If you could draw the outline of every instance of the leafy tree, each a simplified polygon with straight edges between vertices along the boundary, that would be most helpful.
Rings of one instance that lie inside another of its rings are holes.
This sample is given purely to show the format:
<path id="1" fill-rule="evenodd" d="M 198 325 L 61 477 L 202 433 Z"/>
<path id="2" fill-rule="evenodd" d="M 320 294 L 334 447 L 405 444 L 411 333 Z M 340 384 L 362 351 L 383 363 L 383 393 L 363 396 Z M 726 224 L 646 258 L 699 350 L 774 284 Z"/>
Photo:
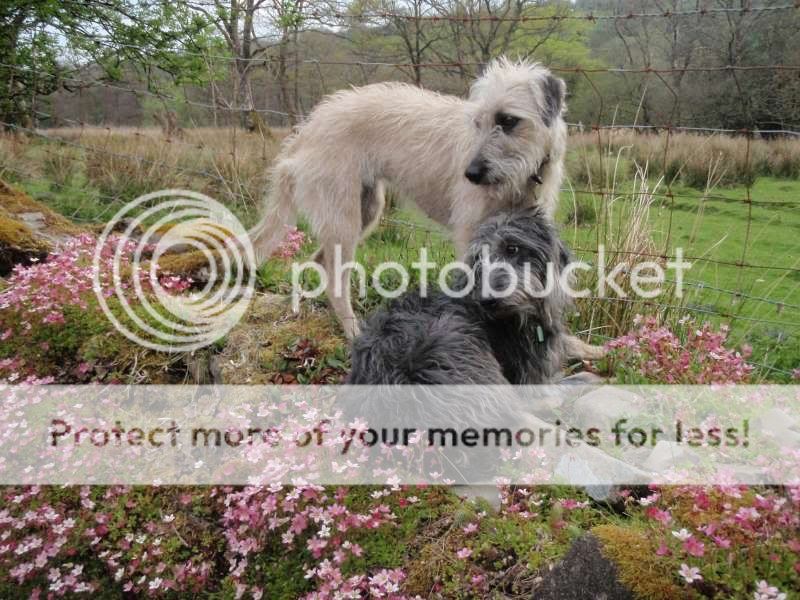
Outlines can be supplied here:
<path id="1" fill-rule="evenodd" d="M 33 101 L 37 95 L 50 93 L 62 85 L 69 88 L 71 81 L 62 77 L 71 65 L 62 58 L 71 54 L 74 62 L 90 62 L 101 66 L 106 77 L 119 78 L 125 65 L 135 65 L 149 78 L 156 70 L 168 73 L 179 79 L 192 79 L 202 72 L 202 66 L 197 57 L 178 51 L 196 47 L 196 41 L 208 25 L 206 21 L 170 2 L 140 2 L 136 0 L 104 0 L 100 2 L 76 0 L 5 0 L 0 6 L 0 28 L 3 32 L 0 42 L 0 120 L 11 125 L 32 124 L 35 120 Z"/>

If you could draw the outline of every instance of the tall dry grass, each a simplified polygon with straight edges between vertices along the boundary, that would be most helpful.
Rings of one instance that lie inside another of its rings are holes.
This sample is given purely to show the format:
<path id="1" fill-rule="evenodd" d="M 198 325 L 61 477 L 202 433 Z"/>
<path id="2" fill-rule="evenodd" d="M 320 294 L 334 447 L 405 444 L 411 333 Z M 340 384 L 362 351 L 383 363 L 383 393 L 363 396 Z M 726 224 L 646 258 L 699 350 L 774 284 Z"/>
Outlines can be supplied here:
<path id="1" fill-rule="evenodd" d="M 77 127 L 44 130 L 40 133 L 45 136 L 0 134 L 0 174 L 5 166 L 13 178 L 43 178 L 62 188 L 80 180 L 103 195 L 128 201 L 142 194 L 162 189 L 179 188 L 203 192 L 236 209 L 239 214 L 255 213 L 260 206 L 267 186 L 267 170 L 278 151 L 280 142 L 287 132 L 274 129 L 270 137 L 231 128 L 201 128 L 186 130 L 180 139 L 165 137 L 160 129 Z"/>
<path id="2" fill-rule="evenodd" d="M 576 289 L 589 288 L 591 296 L 576 300 L 578 313 L 572 325 L 577 331 L 612 338 L 628 332 L 637 314 L 655 315 L 662 321 L 667 319 L 674 310 L 661 300 L 645 300 L 635 293 L 631 285 L 630 277 L 632 266 L 646 262 L 654 262 L 666 271 L 666 260 L 659 257 L 660 252 L 655 243 L 651 212 L 660 206 L 658 191 L 664 181 L 663 177 L 653 177 L 648 172 L 648 167 L 634 163 L 632 180 L 623 178 L 623 174 L 616 170 L 606 175 L 611 186 L 603 196 L 590 195 L 595 213 L 593 219 L 596 238 L 592 248 L 577 248 L 577 253 L 594 267 L 591 271 L 581 271 Z M 608 284 L 603 294 L 599 292 L 600 269 L 604 273 L 611 273 L 617 265 L 625 265 L 612 280 L 623 290 L 624 296 L 619 296 Z M 660 298 L 671 296 L 672 284 L 661 285 L 663 294 Z M 603 263 L 597 250 L 603 247 Z M 646 276 L 653 273 L 646 271 L 640 274 Z M 573 201 L 578 202 L 577 197 L 573 195 Z M 572 223 L 577 228 L 580 223 Z"/>
<path id="3" fill-rule="evenodd" d="M 577 182 L 599 188 L 598 181 L 607 188 L 609 174 L 625 175 L 625 170 L 630 171 L 632 162 L 649 165 L 652 173 L 662 177 L 671 185 L 679 182 L 700 189 L 706 188 L 709 172 L 712 168 L 716 170 L 719 186 L 751 185 L 759 175 L 786 178 L 800 177 L 800 138 L 749 139 L 743 136 L 733 136 L 721 134 L 705 135 L 681 132 L 664 133 L 638 132 L 626 129 L 610 129 L 592 133 L 577 133 L 570 136 L 569 174 Z"/>

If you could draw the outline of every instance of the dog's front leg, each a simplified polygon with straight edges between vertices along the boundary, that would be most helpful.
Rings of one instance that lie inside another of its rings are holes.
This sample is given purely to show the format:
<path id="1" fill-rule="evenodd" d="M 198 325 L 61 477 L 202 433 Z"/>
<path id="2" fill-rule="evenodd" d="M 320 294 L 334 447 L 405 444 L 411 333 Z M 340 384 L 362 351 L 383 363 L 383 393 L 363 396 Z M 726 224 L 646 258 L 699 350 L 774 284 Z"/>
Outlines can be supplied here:
<path id="1" fill-rule="evenodd" d="M 568 358 L 587 360 L 598 360 L 604 358 L 607 354 L 606 349 L 602 346 L 591 345 L 573 335 L 566 335 L 564 342 L 566 354 Z"/>

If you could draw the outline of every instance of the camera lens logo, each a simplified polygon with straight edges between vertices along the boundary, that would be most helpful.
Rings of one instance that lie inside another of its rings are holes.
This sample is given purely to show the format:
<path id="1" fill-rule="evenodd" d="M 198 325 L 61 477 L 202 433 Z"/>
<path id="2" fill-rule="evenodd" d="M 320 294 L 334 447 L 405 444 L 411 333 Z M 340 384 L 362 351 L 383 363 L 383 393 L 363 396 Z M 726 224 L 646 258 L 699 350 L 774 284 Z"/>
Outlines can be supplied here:
<path id="1" fill-rule="evenodd" d="M 107 225 L 98 241 L 93 260 L 93 288 L 103 311 L 118 331 L 137 344 L 161 352 L 188 352 L 209 345 L 229 332 L 243 316 L 253 295 L 256 262 L 249 236 L 237 218 L 223 205 L 203 194 L 184 190 L 164 190 L 139 197 L 122 208 Z M 167 253 L 201 253 L 207 266 L 207 282 L 202 289 L 186 294 L 176 294 L 163 286 L 159 278 L 158 261 Z M 106 262 L 109 249 L 108 238 L 117 234 L 132 242 L 128 244 L 117 243 L 113 249 L 111 282 L 101 282 L 101 262 Z"/>

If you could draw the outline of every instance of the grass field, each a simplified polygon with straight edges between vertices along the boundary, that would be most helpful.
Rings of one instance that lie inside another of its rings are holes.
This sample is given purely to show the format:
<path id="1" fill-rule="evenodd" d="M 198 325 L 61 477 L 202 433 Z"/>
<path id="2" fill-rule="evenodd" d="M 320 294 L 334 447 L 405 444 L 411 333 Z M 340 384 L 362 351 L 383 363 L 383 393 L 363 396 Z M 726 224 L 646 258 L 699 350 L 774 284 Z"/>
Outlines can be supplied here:
<path id="1" fill-rule="evenodd" d="M 672 188 L 673 197 L 655 197 L 650 209 L 648 222 L 656 253 L 674 256 L 676 248 L 681 247 L 685 256 L 698 258 L 688 273 L 683 301 L 676 299 L 656 299 L 660 303 L 683 304 L 701 320 L 724 321 L 731 325 L 733 340 L 738 343 L 750 343 L 754 348 L 754 360 L 785 371 L 800 363 L 800 270 L 800 212 L 796 209 L 800 198 L 800 181 L 759 177 L 750 190 L 751 205 L 745 202 L 748 190 L 742 186 L 713 190 L 714 199 L 704 198 L 703 192 L 678 185 Z M 623 193 L 616 198 L 582 194 L 563 194 L 561 210 L 565 237 L 574 248 L 595 249 L 604 227 L 619 228 L 630 210 Z M 573 202 L 584 204 L 584 222 L 575 224 Z M 593 252 L 575 251 L 579 257 L 591 261 Z M 772 268 L 790 267 L 793 271 Z"/>
<path id="2" fill-rule="evenodd" d="M 744 183 L 752 183 L 749 189 L 720 165 L 710 172 L 708 185 L 699 185 L 700 176 L 683 177 L 691 158 L 667 167 L 669 185 L 656 166 L 637 176 L 637 166 L 649 156 L 641 149 L 622 146 L 606 155 L 599 170 L 591 157 L 595 147 L 576 137 L 568 162 L 569 169 L 558 217 L 564 237 L 580 259 L 593 263 L 598 243 L 607 245 L 610 263 L 639 255 L 672 256 L 679 246 L 687 257 L 694 257 L 683 299 L 668 294 L 643 303 L 608 299 L 581 300 L 572 326 L 601 340 L 627 332 L 636 313 L 656 313 L 675 327 L 683 315 L 730 325 L 733 343 L 753 346 L 752 362 L 762 366 L 760 375 L 779 381 L 786 380 L 800 363 L 800 180 L 774 177 L 771 172 L 792 172 L 786 163 L 787 142 L 776 142 L 774 156 L 770 154 L 771 142 L 758 141 L 758 160 L 765 170 L 751 173 Z M 19 184 L 34 197 L 81 223 L 103 223 L 126 202 L 145 192 L 176 186 L 201 191 L 226 203 L 247 224 L 253 222 L 267 183 L 262 175 L 278 148 L 277 140 L 230 130 L 193 130 L 183 139 L 166 143 L 155 130 L 107 130 L 99 129 L 45 131 L 63 142 L 34 138 L 0 137 L 0 177 Z M 407 264 L 417 259 L 419 246 L 428 246 L 430 258 L 440 263 L 452 260 L 452 248 L 443 231 L 412 208 L 395 208 L 357 256 L 369 271 L 381 261 L 392 260 Z M 288 275 L 284 267 L 272 262 L 261 271 L 261 283 L 270 290 L 287 291 Z M 354 303 L 361 314 L 371 311 L 381 299 L 372 291 Z M 732 165 L 742 145 L 729 140 L 716 144 L 731 155 Z M 707 140 L 699 140 L 698 152 L 707 147 Z M 652 136 L 643 141 L 653 147 Z"/>

